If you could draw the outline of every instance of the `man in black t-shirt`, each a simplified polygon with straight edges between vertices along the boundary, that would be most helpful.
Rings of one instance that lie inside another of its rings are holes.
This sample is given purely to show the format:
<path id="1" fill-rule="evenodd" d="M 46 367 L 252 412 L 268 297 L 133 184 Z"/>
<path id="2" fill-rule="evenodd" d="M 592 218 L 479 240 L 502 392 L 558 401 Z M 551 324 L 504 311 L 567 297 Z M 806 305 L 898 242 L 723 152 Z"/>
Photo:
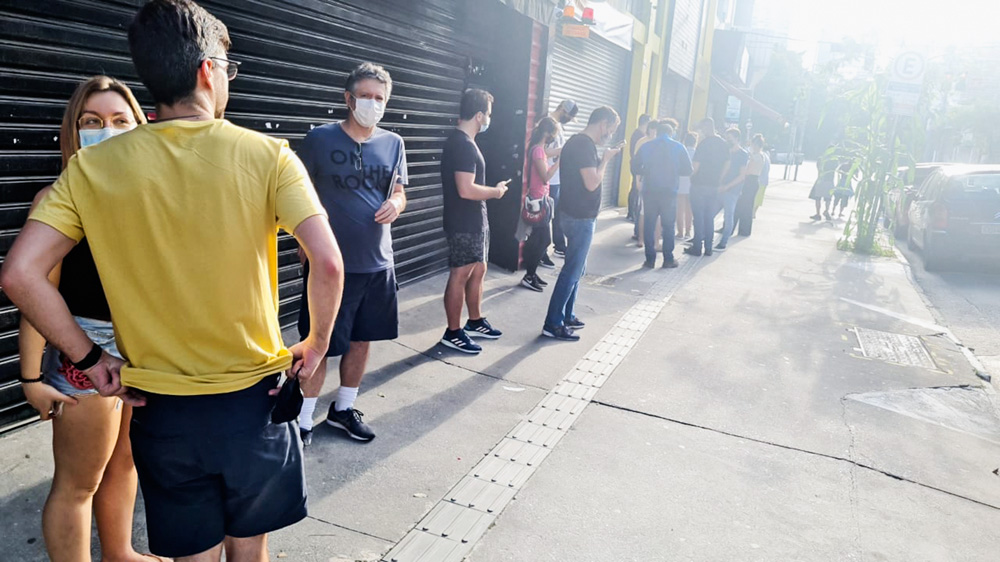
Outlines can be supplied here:
<path id="1" fill-rule="evenodd" d="M 692 245 L 683 251 L 688 255 L 701 256 L 703 247 L 705 256 L 712 255 L 714 234 L 714 219 L 717 209 L 718 193 L 722 178 L 729 166 L 730 155 L 727 143 L 716 134 L 714 119 L 706 118 L 699 122 L 698 127 L 700 141 L 692 161 L 691 191 L 690 196 L 693 217 L 694 237 Z"/>
<path id="2" fill-rule="evenodd" d="M 567 341 L 576 341 L 580 339 L 573 330 L 583 328 L 585 324 L 574 315 L 574 307 L 579 281 L 583 275 L 594 231 L 595 223 L 601 204 L 601 183 L 609 162 L 620 153 L 623 143 L 606 150 L 602 156 L 598 155 L 597 145 L 609 142 L 620 124 L 620 118 L 612 107 L 604 106 L 594 110 L 585 129 L 568 140 L 561 153 L 560 160 L 561 188 L 560 208 L 562 215 L 560 219 L 567 241 L 563 267 L 555 284 L 542 332 L 544 336 Z"/>
<path id="3" fill-rule="evenodd" d="M 480 310 L 489 249 L 489 228 L 485 200 L 502 198 L 507 191 L 508 180 L 500 182 L 494 187 L 485 186 L 485 161 L 474 139 L 476 135 L 486 131 L 490 125 L 493 97 L 488 92 L 477 89 L 469 89 L 461 97 L 458 126 L 447 139 L 443 149 L 441 164 L 441 173 L 444 201 L 444 228 L 448 240 L 450 273 L 444 297 L 444 302 L 448 326 L 441 340 L 442 344 L 465 353 L 477 354 L 483 349 L 469 338 L 474 337 L 498 339 L 503 333 L 489 325 Z M 460 324 L 463 302 L 468 304 L 469 318 L 464 327 Z"/>

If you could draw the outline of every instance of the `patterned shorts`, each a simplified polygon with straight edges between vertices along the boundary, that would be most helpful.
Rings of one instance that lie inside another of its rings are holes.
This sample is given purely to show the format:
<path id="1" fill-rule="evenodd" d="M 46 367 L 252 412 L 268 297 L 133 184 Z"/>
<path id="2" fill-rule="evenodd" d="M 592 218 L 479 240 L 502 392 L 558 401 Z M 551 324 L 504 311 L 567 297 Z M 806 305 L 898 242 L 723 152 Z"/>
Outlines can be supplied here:
<path id="1" fill-rule="evenodd" d="M 461 232 L 451 233 L 447 235 L 449 250 L 449 268 L 457 268 L 480 262 L 486 262 L 489 254 L 489 243 L 490 235 L 488 231 L 477 233 L 465 233 Z"/>

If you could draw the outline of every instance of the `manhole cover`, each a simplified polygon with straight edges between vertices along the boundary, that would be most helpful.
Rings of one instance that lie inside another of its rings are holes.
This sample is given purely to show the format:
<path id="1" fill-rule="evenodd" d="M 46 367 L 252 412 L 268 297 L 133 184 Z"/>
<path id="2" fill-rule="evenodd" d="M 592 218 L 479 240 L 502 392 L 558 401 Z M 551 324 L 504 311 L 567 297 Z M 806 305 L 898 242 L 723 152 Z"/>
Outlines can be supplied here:
<path id="1" fill-rule="evenodd" d="M 932 369 L 937 368 L 929 353 L 921 340 L 917 337 L 906 335 L 867 329 L 858 327 L 853 330 L 857 336 L 860 348 L 863 356 L 905 366 L 917 366 Z"/>

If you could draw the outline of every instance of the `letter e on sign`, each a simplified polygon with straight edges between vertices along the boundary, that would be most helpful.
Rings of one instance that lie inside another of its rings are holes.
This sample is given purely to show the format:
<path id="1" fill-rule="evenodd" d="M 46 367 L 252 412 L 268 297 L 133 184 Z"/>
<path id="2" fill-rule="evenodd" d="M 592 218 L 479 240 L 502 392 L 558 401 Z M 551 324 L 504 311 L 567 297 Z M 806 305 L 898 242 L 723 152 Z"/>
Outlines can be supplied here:
<path id="1" fill-rule="evenodd" d="M 892 66 L 892 80 L 895 81 L 909 83 L 922 83 L 925 69 L 925 62 L 924 58 L 921 54 L 913 52 L 907 52 L 897 57 Z"/>

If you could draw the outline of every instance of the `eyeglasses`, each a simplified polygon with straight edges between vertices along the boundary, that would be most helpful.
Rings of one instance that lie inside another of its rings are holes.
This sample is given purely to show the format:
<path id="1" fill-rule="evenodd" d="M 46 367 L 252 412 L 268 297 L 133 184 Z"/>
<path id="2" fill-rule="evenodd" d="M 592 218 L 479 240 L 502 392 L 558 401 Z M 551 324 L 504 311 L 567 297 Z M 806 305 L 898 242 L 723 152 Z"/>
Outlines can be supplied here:
<path id="1" fill-rule="evenodd" d="M 243 63 L 241 63 L 233 60 L 220 57 L 206 57 L 209 59 L 215 61 L 221 61 L 226 63 L 225 69 L 228 80 L 231 81 L 235 79 L 238 73 L 239 66 Z"/>
<path id="2" fill-rule="evenodd" d="M 77 122 L 78 129 L 83 130 L 95 130 L 107 127 L 109 128 L 125 130 L 133 128 L 136 124 L 133 118 L 123 115 L 117 115 L 107 120 L 105 120 L 98 116 L 93 114 L 88 114 L 80 117 Z"/>
<path id="3" fill-rule="evenodd" d="M 362 148 L 360 143 L 356 143 L 356 149 L 353 155 L 354 157 L 354 166 L 356 171 L 360 171 L 364 168 L 362 156 Z"/>

